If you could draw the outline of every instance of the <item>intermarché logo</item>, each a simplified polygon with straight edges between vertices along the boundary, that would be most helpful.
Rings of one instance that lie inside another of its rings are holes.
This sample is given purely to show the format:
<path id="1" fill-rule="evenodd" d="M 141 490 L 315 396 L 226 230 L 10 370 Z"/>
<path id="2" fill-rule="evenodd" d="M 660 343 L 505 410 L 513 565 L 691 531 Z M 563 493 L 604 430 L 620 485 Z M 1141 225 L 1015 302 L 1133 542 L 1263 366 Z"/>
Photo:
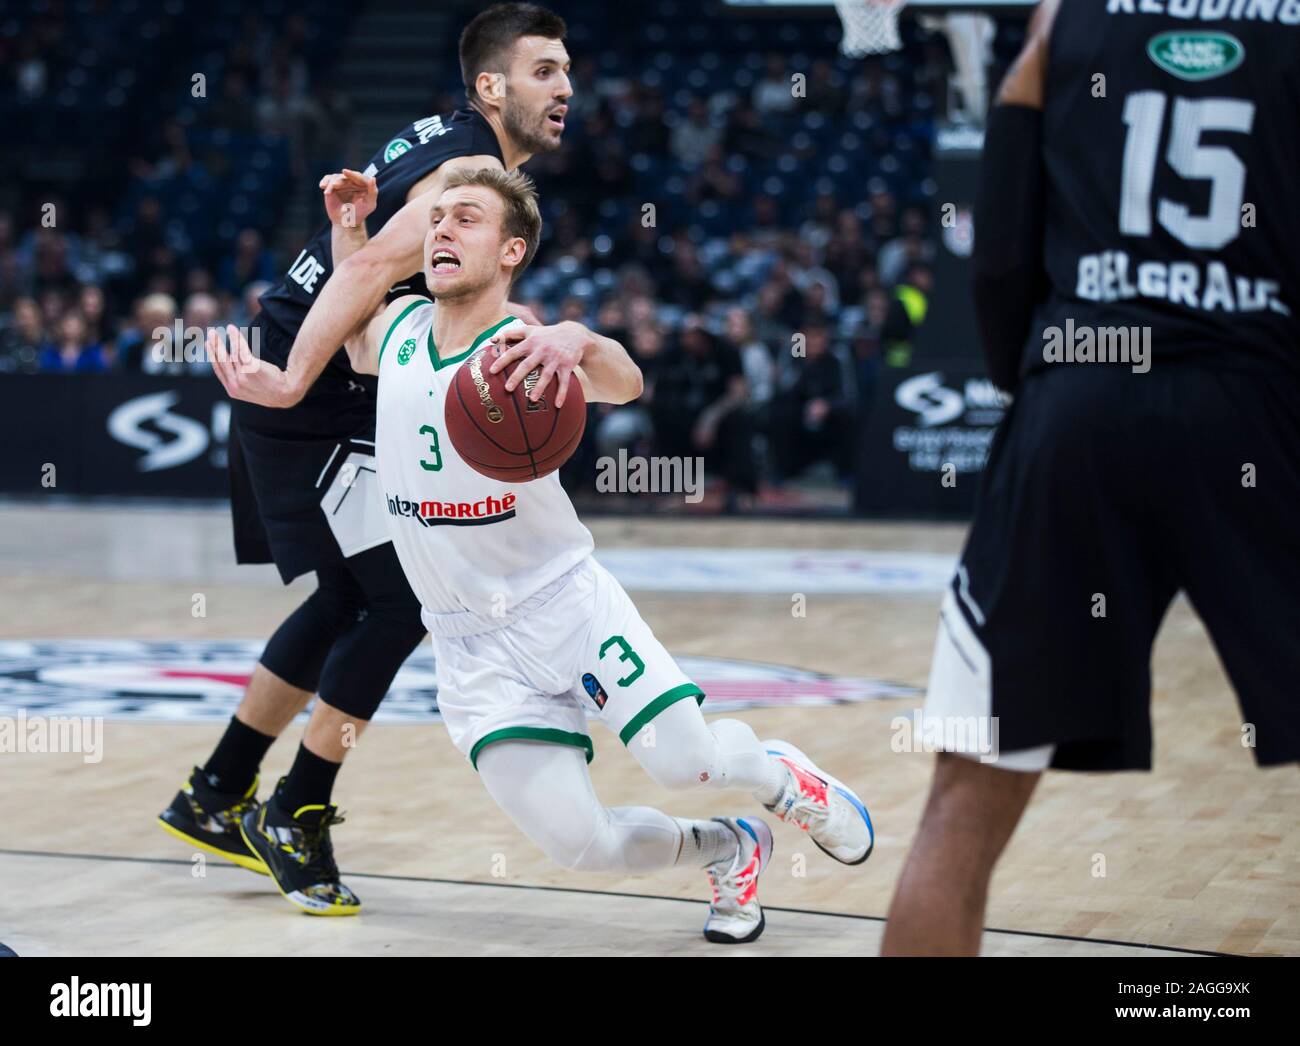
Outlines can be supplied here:
<path id="1" fill-rule="evenodd" d="M 516 514 L 516 495 L 508 491 L 501 498 L 489 497 L 473 502 L 442 502 L 429 500 L 415 501 L 395 495 L 386 495 L 387 507 L 391 515 L 414 519 L 426 527 L 438 525 L 454 525 L 461 526 L 490 524 L 514 518 Z"/>

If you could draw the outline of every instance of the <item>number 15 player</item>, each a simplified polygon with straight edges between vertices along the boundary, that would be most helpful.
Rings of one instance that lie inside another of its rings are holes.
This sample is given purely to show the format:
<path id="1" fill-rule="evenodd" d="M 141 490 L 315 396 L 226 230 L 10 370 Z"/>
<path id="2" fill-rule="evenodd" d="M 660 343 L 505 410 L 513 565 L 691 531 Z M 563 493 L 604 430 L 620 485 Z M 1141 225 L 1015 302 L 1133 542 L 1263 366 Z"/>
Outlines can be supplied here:
<path id="1" fill-rule="evenodd" d="M 1253 755 L 1260 766 L 1300 761 L 1300 530 L 1294 517 L 1300 497 L 1300 212 L 1296 197 L 1300 157 L 1300 0 L 1046 0 L 1034 14 L 1027 44 L 1004 82 L 988 122 L 975 254 L 976 309 L 993 379 L 1017 395 L 995 438 L 967 545 L 943 605 L 926 706 L 926 716 L 997 716 L 1000 753 L 992 764 L 953 752 L 940 754 L 926 811 L 889 912 L 885 953 L 973 953 L 978 950 L 989 878 L 1043 770 L 1145 770 L 1151 768 L 1150 657 L 1154 637 L 1173 596 L 1184 588 L 1211 635 L 1255 738 Z M 1122 363 L 1080 362 L 1124 333 L 1151 339 L 1146 371 Z M 1045 345 L 1069 333 L 1075 362 L 1050 362 Z"/>

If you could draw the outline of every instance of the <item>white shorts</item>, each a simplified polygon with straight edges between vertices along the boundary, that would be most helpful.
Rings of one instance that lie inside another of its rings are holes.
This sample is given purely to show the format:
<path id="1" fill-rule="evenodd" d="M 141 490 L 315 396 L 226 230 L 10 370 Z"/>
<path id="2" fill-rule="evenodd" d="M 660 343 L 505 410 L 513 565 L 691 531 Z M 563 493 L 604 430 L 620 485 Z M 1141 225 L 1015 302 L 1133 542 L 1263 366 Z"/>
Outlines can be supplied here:
<path id="1" fill-rule="evenodd" d="M 679 700 L 691 697 L 702 703 L 705 695 L 683 672 L 650 630 L 617 580 L 590 556 L 572 570 L 520 606 L 518 615 L 503 624 L 476 615 L 424 615 L 433 635 L 439 708 L 455 746 L 474 764 L 482 747 L 500 740 L 520 739 L 565 744 L 584 749 L 590 763 L 594 750 L 587 728 L 587 718 L 598 719 L 627 745 L 662 710 Z M 459 635 L 479 625 L 485 630 Z"/>

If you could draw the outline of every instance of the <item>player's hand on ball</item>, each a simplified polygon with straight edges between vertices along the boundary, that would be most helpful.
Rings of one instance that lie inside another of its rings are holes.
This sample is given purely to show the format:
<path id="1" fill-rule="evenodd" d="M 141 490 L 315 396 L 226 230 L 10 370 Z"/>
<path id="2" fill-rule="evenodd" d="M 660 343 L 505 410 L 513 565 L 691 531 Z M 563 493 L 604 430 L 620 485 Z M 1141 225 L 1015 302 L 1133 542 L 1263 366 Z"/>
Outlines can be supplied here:
<path id="1" fill-rule="evenodd" d="M 489 369 L 491 373 L 498 373 L 512 364 L 516 364 L 504 387 L 511 393 L 535 368 L 540 370 L 539 377 L 528 398 L 534 402 L 541 399 L 553 377 L 558 377 L 559 387 L 555 402 L 557 410 L 563 406 L 572 372 L 582 359 L 589 337 L 582 326 L 571 321 L 549 326 L 529 326 L 503 333 L 491 339 L 496 348 L 496 357 Z"/>
<path id="2" fill-rule="evenodd" d="M 323 191 L 326 210 L 331 223 L 346 228 L 357 228 L 363 225 L 366 219 L 377 207 L 378 195 L 376 178 L 345 168 L 341 173 L 326 175 L 318 185 Z"/>
<path id="3" fill-rule="evenodd" d="M 224 342 L 216 328 L 208 329 L 206 344 L 208 357 L 218 378 L 231 398 L 273 408 L 292 407 L 297 401 L 288 388 L 287 376 L 283 370 L 273 364 L 263 360 L 252 352 L 239 328 L 228 324 Z"/>

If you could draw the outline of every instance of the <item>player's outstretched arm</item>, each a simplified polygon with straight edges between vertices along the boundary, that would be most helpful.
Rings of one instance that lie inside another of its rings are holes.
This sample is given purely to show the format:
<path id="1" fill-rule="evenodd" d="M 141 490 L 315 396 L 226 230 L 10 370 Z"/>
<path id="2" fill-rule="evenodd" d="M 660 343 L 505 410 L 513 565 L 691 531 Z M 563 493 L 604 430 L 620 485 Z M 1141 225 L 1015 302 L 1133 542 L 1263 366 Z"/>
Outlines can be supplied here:
<path id="1" fill-rule="evenodd" d="M 490 155 L 451 158 L 413 187 L 406 203 L 365 246 L 344 260 L 324 285 L 298 333 L 284 371 L 269 364 L 251 367 L 229 382 L 223 375 L 223 383 L 231 397 L 275 408 L 291 407 L 299 403 L 336 351 L 365 326 L 382 303 L 389 288 L 402 279 L 421 270 L 423 245 L 431 206 L 452 170 L 460 168 L 500 167 L 500 161 Z"/>
<path id="2" fill-rule="evenodd" d="M 424 238 L 428 228 L 429 210 L 452 170 L 460 168 L 478 169 L 489 166 L 501 166 L 494 156 L 470 156 L 450 159 L 414 187 L 408 201 L 363 248 L 344 260 L 324 286 L 298 334 L 286 366 L 285 392 L 291 406 L 301 399 L 339 346 L 349 340 L 369 319 L 380 306 L 389 288 L 401 279 L 421 270 Z"/>
<path id="3" fill-rule="evenodd" d="M 502 349 L 489 369 L 493 374 L 515 365 L 506 382 L 506 391 L 512 391 L 535 367 L 542 370 L 529 398 L 535 401 L 543 396 L 553 376 L 558 379 L 557 408 L 563 406 L 570 374 L 576 374 L 587 401 L 620 404 L 636 399 L 641 393 L 643 384 L 641 372 L 618 341 L 595 333 L 580 323 L 569 321 L 551 326 L 529 326 L 504 332 L 492 340 Z"/>

